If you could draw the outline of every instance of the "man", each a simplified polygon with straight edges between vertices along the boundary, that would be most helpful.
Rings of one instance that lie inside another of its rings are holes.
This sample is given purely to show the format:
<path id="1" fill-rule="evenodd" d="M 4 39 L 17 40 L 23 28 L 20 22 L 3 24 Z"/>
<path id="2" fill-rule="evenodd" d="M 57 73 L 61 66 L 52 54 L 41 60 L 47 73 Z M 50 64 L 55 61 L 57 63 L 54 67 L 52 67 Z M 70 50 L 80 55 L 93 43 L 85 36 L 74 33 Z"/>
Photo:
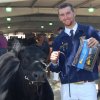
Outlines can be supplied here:
<path id="1" fill-rule="evenodd" d="M 99 55 L 99 63 L 98 70 L 99 74 L 98 85 L 98 90 L 97 97 L 100 98 L 100 52 Z M 100 30 L 98 33 L 100 37 Z"/>
<path id="2" fill-rule="evenodd" d="M 5 38 L 2 31 L 0 31 L 0 56 L 7 52 L 7 47 L 8 49 L 7 43 L 8 45 L 7 41 L 6 36 Z"/>
<path id="3" fill-rule="evenodd" d="M 48 55 L 49 55 L 49 46 L 48 41 L 46 35 L 47 34 L 41 33 L 37 35 L 37 44 L 40 48 L 41 49 Z"/>
<path id="4" fill-rule="evenodd" d="M 100 35 L 99 37 L 95 30 L 92 26 L 84 25 L 82 25 L 76 22 L 75 19 L 75 15 L 76 17 L 73 6 L 70 4 L 66 3 L 59 6 L 58 13 L 60 21 L 64 24 L 65 28 L 59 36 L 54 40 L 53 47 L 53 51 L 51 54 L 51 58 L 50 56 L 51 61 L 50 70 L 54 72 L 59 72 L 59 74 L 61 82 L 61 100 L 97 100 L 97 96 L 96 91 L 94 80 L 98 79 L 98 70 L 97 65 L 98 67 L 97 61 L 94 67 L 93 71 L 90 71 L 92 72 L 82 69 L 77 69 L 77 67 L 72 65 L 74 58 L 78 50 L 80 43 L 80 37 L 85 37 L 85 39 L 88 39 L 88 47 L 93 47 L 99 44 L 100 40 Z M 73 35 L 72 33 L 73 31 Z"/>
<path id="5" fill-rule="evenodd" d="M 99 75 L 98 86 L 98 90 L 97 97 L 100 98 L 100 63 L 99 61 L 98 72 L 99 70 Z M 99 59 L 100 59 L 100 58 L 99 57 Z"/>

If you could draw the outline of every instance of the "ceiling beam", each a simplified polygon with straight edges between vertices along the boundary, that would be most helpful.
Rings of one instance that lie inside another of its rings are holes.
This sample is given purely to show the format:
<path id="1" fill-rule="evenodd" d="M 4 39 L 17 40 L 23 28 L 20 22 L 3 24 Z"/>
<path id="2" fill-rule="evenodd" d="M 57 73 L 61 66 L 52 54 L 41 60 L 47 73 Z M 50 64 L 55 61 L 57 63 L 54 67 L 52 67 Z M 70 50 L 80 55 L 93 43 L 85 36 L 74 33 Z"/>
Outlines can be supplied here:
<path id="1" fill-rule="evenodd" d="M 38 0 L 33 0 L 31 7 L 35 6 L 34 5 L 37 1 Z"/>
<path id="2" fill-rule="evenodd" d="M 86 0 L 74 6 L 76 8 L 78 8 L 90 2 L 95 1 L 93 0 Z"/>
<path id="3" fill-rule="evenodd" d="M 29 15 L 34 14 L 32 15 L 37 14 L 56 14 L 57 15 L 58 14 L 57 9 L 58 8 L 13 8 L 12 12 L 10 13 L 5 12 L 5 8 L 2 8 L 1 12 L 0 10 L 0 17 L 8 17 L 6 16 L 10 17 L 13 16 L 11 17 L 16 16 L 20 16 L 24 15 L 22 16 Z M 75 8 L 76 15 L 89 16 L 100 16 L 100 9 L 96 9 L 94 13 L 89 13 L 87 10 L 87 8 L 77 8 L 76 10 Z"/>
<path id="4" fill-rule="evenodd" d="M 100 5 L 98 5 L 93 8 L 99 9 L 100 7 Z"/>
<path id="5" fill-rule="evenodd" d="M 61 0 L 59 1 L 54 5 L 51 7 L 57 7 L 62 3 L 67 0 Z"/>
<path id="6" fill-rule="evenodd" d="M 5 3 L 16 2 L 25 1 L 29 1 L 27 0 L 0 0 L 0 3 Z"/>
<path id="7" fill-rule="evenodd" d="M 32 8 L 32 6 L 12 6 L 14 5 L 10 6 L 11 3 L 7 3 L 6 5 L 0 5 L 0 8 L 9 7 L 9 6 L 13 8 Z"/>

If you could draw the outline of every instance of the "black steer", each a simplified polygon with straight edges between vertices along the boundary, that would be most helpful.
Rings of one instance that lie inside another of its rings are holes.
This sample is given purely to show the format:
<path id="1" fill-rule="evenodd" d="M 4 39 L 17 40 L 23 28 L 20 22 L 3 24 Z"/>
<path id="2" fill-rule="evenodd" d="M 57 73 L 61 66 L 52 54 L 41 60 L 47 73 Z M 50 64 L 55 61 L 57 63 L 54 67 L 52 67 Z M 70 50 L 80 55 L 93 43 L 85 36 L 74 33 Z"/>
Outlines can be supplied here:
<path id="1" fill-rule="evenodd" d="M 48 81 L 47 81 L 45 72 L 44 70 L 45 64 L 43 64 L 43 62 L 46 58 L 45 53 L 39 49 L 40 48 L 34 45 L 33 46 L 29 46 L 22 49 L 18 51 L 18 53 L 15 52 L 18 50 L 13 50 L 7 53 L 0 57 L 0 100 L 54 100 L 54 96 L 51 88 Z"/>

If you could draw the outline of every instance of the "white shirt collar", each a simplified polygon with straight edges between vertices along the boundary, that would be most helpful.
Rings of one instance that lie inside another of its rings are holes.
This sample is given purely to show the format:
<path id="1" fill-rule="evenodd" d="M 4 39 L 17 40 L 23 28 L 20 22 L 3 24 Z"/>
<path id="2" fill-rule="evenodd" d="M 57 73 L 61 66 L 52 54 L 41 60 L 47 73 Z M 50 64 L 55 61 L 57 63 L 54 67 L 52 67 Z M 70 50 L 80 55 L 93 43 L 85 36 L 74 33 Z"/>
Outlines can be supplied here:
<path id="1" fill-rule="evenodd" d="M 65 33 L 66 33 L 70 36 L 71 36 L 70 31 L 71 30 L 73 30 L 73 34 L 75 35 L 75 33 L 78 27 L 78 26 L 77 22 L 72 29 L 70 29 L 66 27 L 65 28 Z"/>

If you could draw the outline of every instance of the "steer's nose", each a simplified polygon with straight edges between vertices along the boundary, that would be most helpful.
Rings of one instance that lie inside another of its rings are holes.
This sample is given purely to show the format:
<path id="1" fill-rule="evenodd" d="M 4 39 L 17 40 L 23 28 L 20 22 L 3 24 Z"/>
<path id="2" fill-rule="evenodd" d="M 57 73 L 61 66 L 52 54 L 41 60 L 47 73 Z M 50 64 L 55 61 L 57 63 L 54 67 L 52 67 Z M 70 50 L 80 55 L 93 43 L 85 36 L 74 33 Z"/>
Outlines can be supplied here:
<path id="1" fill-rule="evenodd" d="M 46 77 L 46 73 L 44 72 L 37 71 L 33 73 L 33 76 L 36 82 L 44 82 L 44 81 Z"/>

